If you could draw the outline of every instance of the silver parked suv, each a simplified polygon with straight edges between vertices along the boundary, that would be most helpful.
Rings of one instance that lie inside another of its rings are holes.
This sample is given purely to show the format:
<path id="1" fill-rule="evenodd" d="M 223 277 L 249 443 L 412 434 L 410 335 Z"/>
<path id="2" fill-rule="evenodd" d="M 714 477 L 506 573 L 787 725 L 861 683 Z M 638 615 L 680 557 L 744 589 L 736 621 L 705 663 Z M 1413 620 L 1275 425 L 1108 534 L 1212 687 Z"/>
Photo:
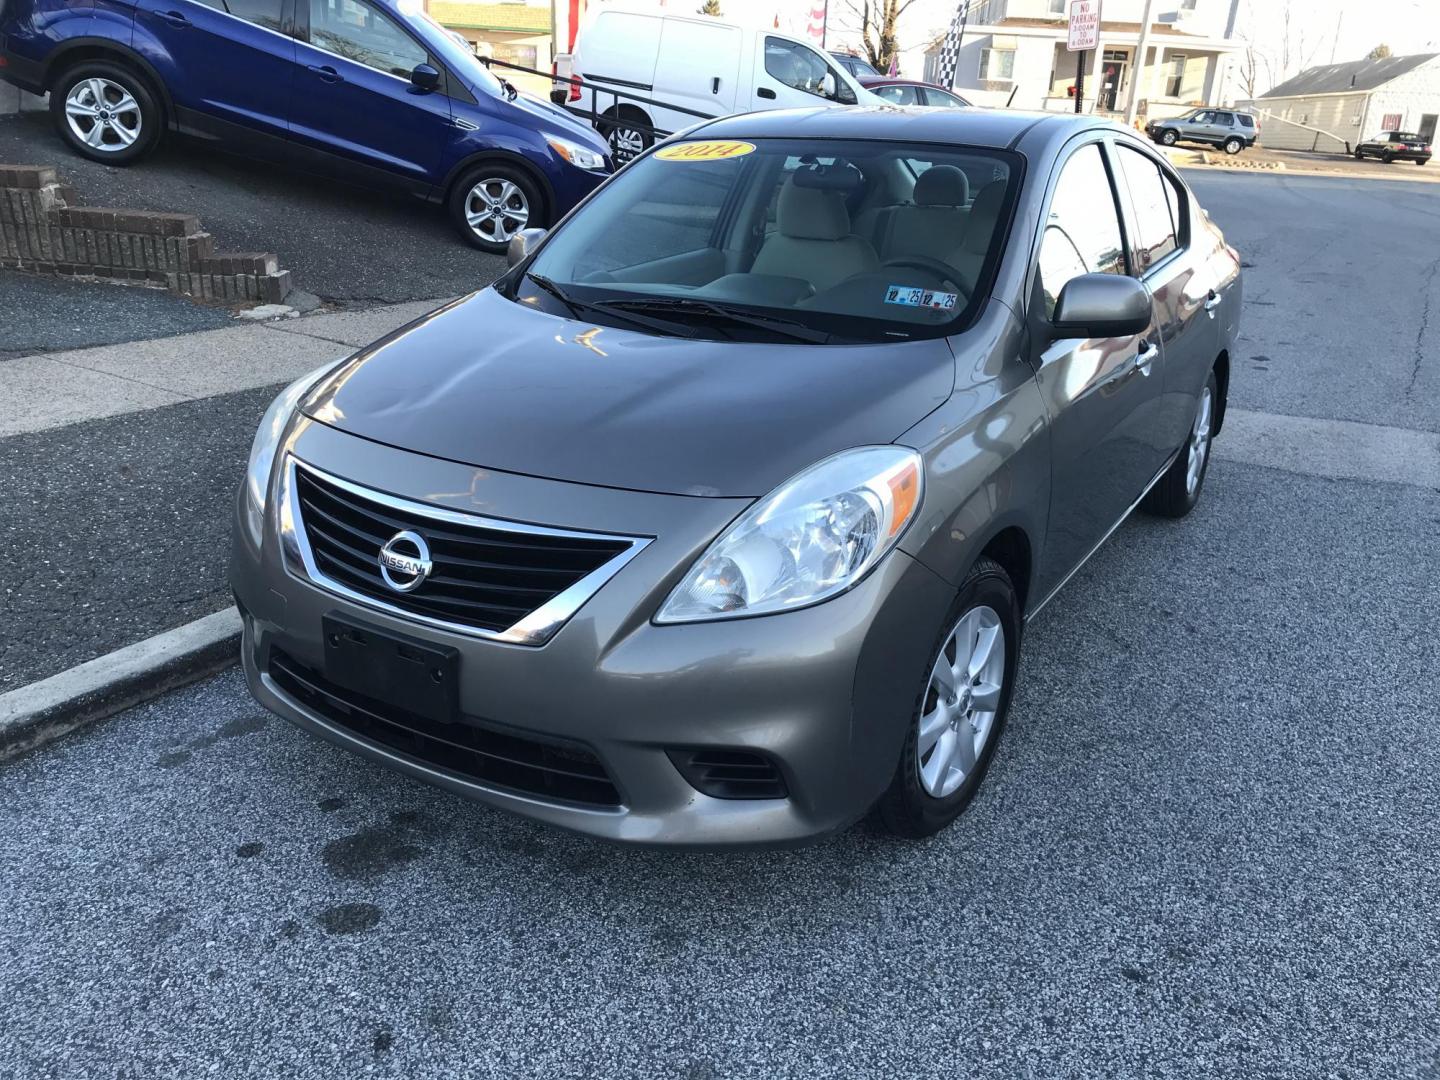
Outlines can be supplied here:
<path id="1" fill-rule="evenodd" d="M 1156 142 L 1170 147 L 1179 142 L 1197 142 L 1220 147 L 1228 154 L 1233 155 L 1256 143 L 1260 128 L 1253 114 L 1234 110 L 1205 108 L 1194 110 L 1179 117 L 1150 122 L 1146 127 L 1146 133 Z"/>

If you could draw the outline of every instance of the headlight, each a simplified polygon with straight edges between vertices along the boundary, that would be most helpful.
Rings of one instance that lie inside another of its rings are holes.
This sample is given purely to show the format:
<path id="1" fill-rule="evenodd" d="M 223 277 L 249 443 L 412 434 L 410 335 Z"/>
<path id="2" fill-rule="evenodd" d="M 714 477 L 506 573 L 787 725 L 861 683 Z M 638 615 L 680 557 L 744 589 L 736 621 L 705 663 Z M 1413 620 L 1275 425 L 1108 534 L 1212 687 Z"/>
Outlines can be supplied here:
<path id="1" fill-rule="evenodd" d="M 606 165 L 604 155 L 579 144 L 559 137 L 548 137 L 547 142 L 554 151 L 569 163 L 579 168 L 592 171 L 605 169 Z"/>
<path id="2" fill-rule="evenodd" d="M 655 619 L 659 623 L 693 622 L 776 612 L 818 603 L 848 589 L 862 579 L 894 545 L 921 504 L 924 465 L 917 451 L 897 446 L 871 446 L 842 452 L 806 469 L 747 510 L 710 547 L 665 601 Z"/>
<path id="3" fill-rule="evenodd" d="M 262 418 L 250 451 L 246 477 L 246 521 L 250 536 L 257 548 L 261 546 L 263 535 L 263 519 L 270 477 L 278 444 L 295 409 L 307 392 L 326 375 L 343 363 L 343 359 L 322 366 L 303 376 L 285 388 L 269 406 Z"/>

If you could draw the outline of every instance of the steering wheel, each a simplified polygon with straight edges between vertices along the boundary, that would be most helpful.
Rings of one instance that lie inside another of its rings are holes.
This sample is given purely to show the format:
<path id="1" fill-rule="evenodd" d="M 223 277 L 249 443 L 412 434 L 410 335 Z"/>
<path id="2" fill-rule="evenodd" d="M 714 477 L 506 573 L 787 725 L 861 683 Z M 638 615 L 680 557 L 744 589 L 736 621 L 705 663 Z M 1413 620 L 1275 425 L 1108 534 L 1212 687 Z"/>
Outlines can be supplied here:
<path id="1" fill-rule="evenodd" d="M 882 263 L 882 267 L 906 267 L 920 270 L 936 275 L 942 282 L 954 285 L 968 305 L 972 297 L 972 289 L 964 283 L 956 269 L 937 259 L 921 255 L 910 255 L 893 258 Z"/>

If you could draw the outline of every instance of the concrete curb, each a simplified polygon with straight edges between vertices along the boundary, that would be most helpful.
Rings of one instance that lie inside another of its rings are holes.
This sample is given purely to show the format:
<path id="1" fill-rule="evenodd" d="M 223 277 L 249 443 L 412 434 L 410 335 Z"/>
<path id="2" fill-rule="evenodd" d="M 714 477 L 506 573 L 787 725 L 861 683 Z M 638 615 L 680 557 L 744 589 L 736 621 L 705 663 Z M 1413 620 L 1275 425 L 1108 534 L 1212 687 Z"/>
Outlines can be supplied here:
<path id="1" fill-rule="evenodd" d="M 237 660 L 242 623 L 237 610 L 229 608 L 79 665 L 57 675 L 0 695 L 0 761 L 7 760 L 47 743 L 81 727 L 232 665 Z"/>

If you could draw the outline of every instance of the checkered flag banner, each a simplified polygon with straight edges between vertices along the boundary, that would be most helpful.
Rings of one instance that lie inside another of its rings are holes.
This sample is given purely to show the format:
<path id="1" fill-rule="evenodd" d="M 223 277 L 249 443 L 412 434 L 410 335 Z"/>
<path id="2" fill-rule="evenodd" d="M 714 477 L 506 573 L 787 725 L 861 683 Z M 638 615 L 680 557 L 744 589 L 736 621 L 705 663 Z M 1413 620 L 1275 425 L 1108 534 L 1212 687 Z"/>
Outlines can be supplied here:
<path id="1" fill-rule="evenodd" d="M 953 88 L 962 36 L 971 0 L 959 0 L 955 14 L 941 47 L 938 63 L 936 83 L 947 89 Z"/>

